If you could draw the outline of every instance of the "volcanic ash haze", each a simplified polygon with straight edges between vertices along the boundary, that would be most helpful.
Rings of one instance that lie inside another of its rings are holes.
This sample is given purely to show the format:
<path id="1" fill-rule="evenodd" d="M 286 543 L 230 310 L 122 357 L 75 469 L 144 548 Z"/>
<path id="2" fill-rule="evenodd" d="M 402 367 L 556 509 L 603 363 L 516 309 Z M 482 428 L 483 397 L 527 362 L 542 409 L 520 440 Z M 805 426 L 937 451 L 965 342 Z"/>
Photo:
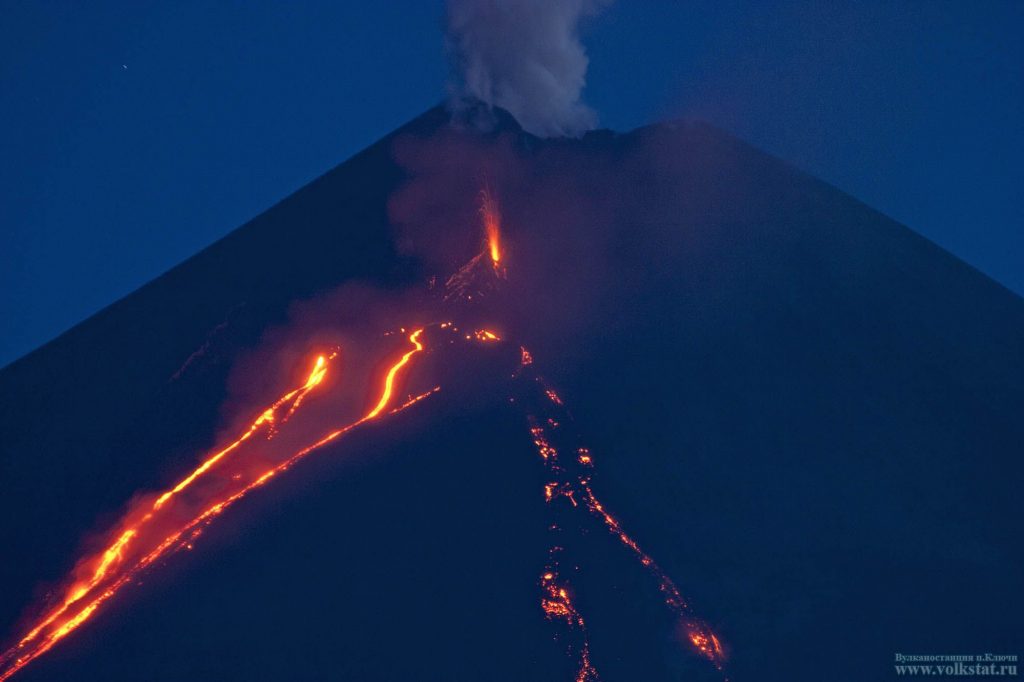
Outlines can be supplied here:
<path id="1" fill-rule="evenodd" d="M 317 354 L 339 349 L 323 380 L 259 453 L 264 465 L 323 425 L 348 423 L 375 408 L 388 369 L 416 347 L 410 337 L 423 324 L 423 347 L 396 375 L 394 405 L 427 393 L 409 408 L 328 443 L 261 490 L 232 504 L 195 542 L 126 588 L 51 651 L 18 672 L 14 680 L 346 679 L 545 680 L 600 680 L 751 679 L 860 679 L 883 676 L 895 650 L 1013 651 L 1022 552 L 1014 495 L 1021 482 L 1024 316 L 1022 300 L 917 235 L 838 191 L 702 123 L 661 124 L 622 134 L 596 130 L 576 140 L 539 140 L 500 111 L 487 134 L 449 126 L 445 110 L 431 109 L 214 245 L 0 373 L 0 502 L 2 545 L 0 623 L 15 638 L 56 600 L 77 557 L 102 549 L 125 509 L 137 510 L 190 472 L 277 399 L 309 380 Z M 470 283 L 483 294 L 471 309 L 443 301 L 446 280 L 479 254 Z M 500 278 L 479 215 L 482 186 L 500 209 Z M 466 334 L 439 326 L 453 310 L 464 311 Z M 699 652 L 723 650 L 722 670 Z"/>
<path id="2" fill-rule="evenodd" d="M 453 78 L 449 85 L 451 100 L 448 105 L 459 114 L 479 103 L 509 111 L 527 132 L 541 136 L 576 136 L 595 127 L 598 116 L 582 100 L 582 92 L 585 85 L 588 59 L 579 35 L 580 22 L 600 12 L 609 3 L 605 0 L 516 0 L 512 2 L 496 2 L 492 0 L 448 0 L 446 46 L 452 64 Z"/>

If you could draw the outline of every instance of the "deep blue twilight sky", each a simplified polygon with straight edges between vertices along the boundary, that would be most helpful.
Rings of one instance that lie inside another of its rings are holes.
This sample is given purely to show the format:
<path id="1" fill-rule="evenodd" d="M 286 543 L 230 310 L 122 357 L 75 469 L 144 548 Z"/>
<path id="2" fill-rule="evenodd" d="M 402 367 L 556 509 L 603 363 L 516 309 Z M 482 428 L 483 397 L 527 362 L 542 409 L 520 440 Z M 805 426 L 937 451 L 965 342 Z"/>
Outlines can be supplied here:
<path id="1" fill-rule="evenodd" d="M 0 366 L 8 363 L 191 255 L 443 97 L 447 68 L 442 48 L 443 6 L 441 0 L 398 2 L 5 2 L 0 23 L 0 307 Z M 646 2 L 621 0 L 584 28 L 591 61 L 585 97 L 608 128 L 627 129 L 669 117 L 694 116 L 706 119 L 820 177 L 922 233 L 1017 292 L 1024 292 L 1023 95 L 1024 2 Z"/>

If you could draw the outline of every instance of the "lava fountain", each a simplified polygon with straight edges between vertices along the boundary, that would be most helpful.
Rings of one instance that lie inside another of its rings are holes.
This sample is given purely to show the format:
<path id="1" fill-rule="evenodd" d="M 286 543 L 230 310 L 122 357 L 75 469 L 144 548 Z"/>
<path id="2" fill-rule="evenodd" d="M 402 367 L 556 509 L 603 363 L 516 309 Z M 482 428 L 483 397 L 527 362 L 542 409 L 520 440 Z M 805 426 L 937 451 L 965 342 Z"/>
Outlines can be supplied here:
<path id="1" fill-rule="evenodd" d="M 500 266 L 502 259 L 501 228 L 501 214 L 499 206 L 493 192 L 489 187 L 485 186 L 481 191 L 480 204 L 480 211 L 485 233 L 487 248 L 492 264 L 496 269 Z"/>

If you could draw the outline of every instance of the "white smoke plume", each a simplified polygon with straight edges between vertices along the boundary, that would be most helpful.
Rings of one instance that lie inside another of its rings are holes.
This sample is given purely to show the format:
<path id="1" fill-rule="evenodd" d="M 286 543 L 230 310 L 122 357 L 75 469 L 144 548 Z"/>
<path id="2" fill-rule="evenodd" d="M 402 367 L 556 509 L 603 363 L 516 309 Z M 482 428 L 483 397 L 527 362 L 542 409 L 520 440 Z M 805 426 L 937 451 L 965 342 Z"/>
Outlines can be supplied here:
<path id="1" fill-rule="evenodd" d="M 452 87 L 453 104 L 456 108 L 473 99 L 508 110 L 527 131 L 540 136 L 576 136 L 596 126 L 597 115 L 581 101 L 581 92 L 585 84 L 588 58 L 578 35 L 579 20 L 597 14 L 610 0 L 447 0 L 447 47 L 455 72 Z"/>

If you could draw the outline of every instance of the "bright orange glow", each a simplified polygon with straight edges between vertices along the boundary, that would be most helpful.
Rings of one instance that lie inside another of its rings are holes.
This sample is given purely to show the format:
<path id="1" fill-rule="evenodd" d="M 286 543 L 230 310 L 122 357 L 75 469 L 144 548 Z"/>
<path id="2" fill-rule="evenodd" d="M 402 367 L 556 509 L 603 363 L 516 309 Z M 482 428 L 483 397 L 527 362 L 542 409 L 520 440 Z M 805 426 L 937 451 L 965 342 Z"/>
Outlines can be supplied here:
<path id="1" fill-rule="evenodd" d="M 562 623 L 566 630 L 566 636 L 575 641 L 568 649 L 577 657 L 576 682 L 596 682 L 600 679 L 591 659 L 590 646 L 586 624 L 583 616 L 572 601 L 567 583 L 560 580 L 558 572 L 559 558 L 564 549 L 559 543 L 553 543 L 549 548 L 548 566 L 541 576 L 541 608 L 549 621 Z M 559 461 L 557 449 L 552 443 L 546 430 L 534 416 L 527 415 L 532 440 L 547 472 L 554 479 L 544 485 L 545 503 L 551 503 L 555 498 L 565 497 L 577 508 L 573 485 L 564 480 L 565 471 Z M 520 369 L 533 362 L 525 348 L 521 348 L 522 357 L 530 359 L 521 363 Z M 550 417 L 547 421 L 549 429 L 557 429 L 557 421 Z M 548 529 L 557 533 L 561 529 L 553 522 Z"/>
<path id="2" fill-rule="evenodd" d="M 189 475 L 170 490 L 161 495 L 155 502 L 153 506 L 154 511 L 159 510 L 170 498 L 179 493 L 201 476 L 229 453 L 237 448 L 257 431 L 263 424 L 272 424 L 275 420 L 277 410 L 283 405 L 294 399 L 291 409 L 286 417 L 290 417 L 299 406 L 305 394 L 320 384 L 326 375 L 326 358 L 322 354 L 316 358 L 314 366 L 305 383 L 300 387 L 283 396 L 260 415 L 240 437 L 223 449 L 210 457 Z"/>
<path id="3" fill-rule="evenodd" d="M 489 189 L 485 187 L 481 192 L 481 202 L 480 211 L 485 230 L 488 251 L 493 265 L 497 267 L 502 259 L 501 234 L 501 215 L 497 201 Z"/>
<path id="4" fill-rule="evenodd" d="M 488 330 L 477 330 L 474 335 L 477 340 L 483 342 L 490 342 L 499 341 L 502 339 L 494 333 Z"/>
<path id="5" fill-rule="evenodd" d="M 265 424 L 273 424 L 277 409 L 293 400 L 299 401 L 304 395 L 322 382 L 326 372 L 326 358 L 321 355 L 316 360 L 313 368 L 305 383 L 300 387 L 284 395 L 259 415 L 242 435 L 226 447 L 208 458 L 188 476 L 156 499 L 149 514 L 142 517 L 135 525 L 124 530 L 112 544 L 95 559 L 96 567 L 87 581 L 75 583 L 68 591 L 61 605 L 54 609 L 46 616 L 21 639 L 16 647 L 22 648 L 37 638 L 40 633 L 66 614 L 70 608 L 89 594 L 100 583 L 106 579 L 111 568 L 122 561 L 126 545 L 139 533 L 139 529 L 153 518 L 153 513 L 160 509 L 171 497 L 180 492 L 205 473 L 218 462 L 248 439 Z M 6 662 L 7 653 L 0 657 L 0 667 Z M 73 624 L 68 631 L 78 626 Z M 75 617 L 68 622 L 75 622 Z M 0 675 L 0 680 L 7 679 Z"/>
<path id="6" fill-rule="evenodd" d="M 723 649 L 719 640 L 716 635 L 707 630 L 706 627 L 695 623 L 689 623 L 686 625 L 688 632 L 688 638 L 690 642 L 697 651 L 710 660 L 719 664 L 725 657 Z"/>
<path id="7" fill-rule="evenodd" d="M 84 624 L 123 588 L 137 582 L 145 572 L 176 551 L 192 549 L 197 538 L 226 510 L 312 453 L 382 415 L 395 415 L 440 391 L 440 386 L 401 399 L 401 385 L 414 356 L 424 351 L 424 327 L 409 332 L 403 327 L 400 331 L 411 345 L 373 380 L 375 399 L 361 416 L 326 433 L 314 432 L 318 439 L 295 451 L 279 449 L 271 460 L 264 451 L 250 463 L 242 454 L 250 451 L 242 446 L 259 433 L 269 440 L 293 417 L 310 394 L 324 383 L 329 364 L 338 354 L 317 355 L 304 382 L 259 411 L 236 439 L 204 457 L 192 471 L 136 511 L 129 513 L 108 537 L 108 546 L 78 562 L 55 606 L 50 605 L 17 644 L 0 654 L 0 682 L 4 682 Z M 553 514 L 571 514 L 592 526 L 604 527 L 612 538 L 598 532 L 609 544 L 622 544 L 656 583 L 668 608 L 680 619 L 679 638 L 721 670 L 725 655 L 720 641 L 707 625 L 695 618 L 674 582 L 598 499 L 592 487 L 593 459 L 589 450 L 570 439 L 572 419 L 560 396 L 534 371 L 534 359 L 525 347 L 520 346 L 520 362 L 512 378 L 530 374 L 530 401 L 541 418 L 528 413 L 529 432 L 544 471 L 543 498 Z M 587 625 L 577 599 L 585 608 L 587 594 L 578 594 L 570 584 L 571 571 L 580 569 L 570 552 L 574 544 L 564 543 L 560 521 L 547 526 L 553 535 L 540 581 L 540 605 L 545 618 L 552 623 L 576 664 L 575 682 L 598 682 L 599 676 L 593 662 Z M 501 211 L 496 197 L 486 185 L 480 192 L 480 214 L 486 245 L 444 284 L 444 303 L 475 301 L 497 290 L 506 276 Z M 451 319 L 431 326 L 449 331 L 453 339 L 498 344 L 503 338 L 489 329 L 457 328 Z M 573 567 L 565 577 L 560 573 L 562 565 Z M 174 378 L 193 360 L 191 356 Z M 287 442 L 297 442 L 290 433 Z"/>
<path id="8" fill-rule="evenodd" d="M 559 582 L 557 572 L 552 569 L 542 574 L 541 581 L 542 594 L 541 607 L 548 620 L 562 622 L 570 632 L 575 632 L 580 640 L 577 645 L 578 653 L 578 665 L 576 682 L 597 682 L 599 677 L 590 657 L 590 649 L 585 620 L 574 604 L 566 586 Z M 551 551 L 553 564 L 555 562 L 554 555 L 560 548 L 554 547 Z"/>
<path id="9" fill-rule="evenodd" d="M 435 387 L 421 394 L 411 397 L 404 403 L 392 409 L 388 414 L 394 414 L 403 410 L 420 401 L 442 390 L 440 386 L 435 386 Z"/>
<path id="10" fill-rule="evenodd" d="M 418 339 L 424 330 L 422 328 L 415 331 L 409 336 L 409 340 L 415 347 L 403 355 L 401 359 L 390 368 L 386 376 L 382 393 L 378 403 L 361 421 L 369 420 L 374 418 L 386 407 L 390 400 L 393 392 L 395 377 L 408 362 L 414 354 L 423 350 L 423 346 Z"/>
<path id="11" fill-rule="evenodd" d="M 620 521 L 611 514 L 597 497 L 590 482 L 593 458 L 589 449 L 583 446 L 574 447 L 579 468 L 574 472 L 569 469 L 569 464 L 561 462 L 555 443 L 563 432 L 561 421 L 569 418 L 562 399 L 546 385 L 540 376 L 534 375 L 531 384 L 537 384 L 545 400 L 538 401 L 538 407 L 551 416 L 543 420 L 527 414 L 530 436 L 545 468 L 550 477 L 544 485 L 544 498 L 548 504 L 560 497 L 567 498 L 575 508 L 580 497 L 583 508 L 599 521 L 615 538 L 635 556 L 638 562 L 656 581 L 666 606 L 683 621 L 687 642 L 697 653 L 706 658 L 721 671 L 725 656 L 719 640 L 709 627 L 691 616 L 689 606 L 673 581 L 635 539 L 624 530 Z M 549 568 L 542 576 L 542 607 L 549 619 L 565 619 L 571 624 L 578 620 L 578 628 L 583 628 L 582 618 L 569 599 L 565 585 L 555 587 L 557 556 L 563 549 L 557 545 L 550 548 Z M 585 642 L 578 648 L 579 680 L 597 680 L 597 674 L 590 660 L 589 648 Z M 532 364 L 532 359 L 525 348 L 521 348 L 520 371 Z M 559 525 L 552 524 L 551 530 L 559 532 Z"/>
<path id="12" fill-rule="evenodd" d="M 553 460 L 557 458 L 557 451 L 546 438 L 543 428 L 533 423 L 530 430 L 533 441 L 541 458 L 546 461 L 550 459 Z"/>
<path id="13" fill-rule="evenodd" d="M 425 350 L 422 327 L 407 334 L 410 346 L 374 380 L 376 398 L 361 416 L 295 451 L 278 452 L 273 465 L 260 458 L 243 473 L 233 470 L 242 455 L 229 456 L 259 432 L 269 439 L 292 417 L 312 391 L 323 384 L 329 363 L 338 353 L 317 356 L 304 382 L 262 410 L 235 440 L 204 458 L 194 470 L 124 521 L 111 533 L 109 546 L 79 562 L 58 605 L 44 613 L 17 645 L 0 654 L 0 682 L 8 679 L 86 622 L 123 588 L 138 581 L 147 570 L 176 551 L 193 549 L 193 543 L 215 519 L 253 490 L 260 488 L 307 456 L 366 423 L 405 410 L 441 390 L 440 385 L 417 395 L 398 396 L 413 357 Z M 691 615 L 689 606 L 673 581 L 605 507 L 592 489 L 593 459 L 590 450 L 573 439 L 572 418 L 561 397 L 533 370 L 534 359 L 525 347 L 520 347 L 520 364 L 513 377 L 529 372 L 530 400 L 540 418 L 528 413 L 529 433 L 545 473 L 543 494 L 553 513 L 573 515 L 591 526 L 603 527 L 611 535 L 597 534 L 611 544 L 622 544 L 657 585 L 665 605 L 680 619 L 679 639 L 722 671 L 725 655 L 721 642 L 707 625 Z M 575 662 L 576 682 L 598 682 L 599 676 L 592 659 L 587 625 L 577 599 L 586 607 L 586 594 L 578 595 L 560 569 L 564 565 L 579 569 L 562 539 L 560 522 L 547 526 L 553 534 L 540 582 L 540 607 Z M 488 250 L 473 259 L 479 269 L 489 255 L 496 272 L 501 273 L 500 214 L 494 197 L 485 189 L 482 193 L 481 212 L 487 234 Z M 495 344 L 503 340 L 496 332 L 485 329 L 459 331 L 450 320 L 431 327 L 450 331 L 453 339 Z M 228 465 L 233 468 L 215 476 L 217 485 L 195 483 L 205 476 Z M 559 457 L 559 447 L 567 456 Z"/>
<path id="14" fill-rule="evenodd" d="M 555 482 L 545 484 L 544 489 L 545 501 L 550 503 L 555 499 L 559 497 L 563 497 L 567 498 L 574 508 L 578 505 L 575 496 L 575 492 L 572 486 Z"/>
<path id="15" fill-rule="evenodd" d="M 576 678 L 575 682 L 597 682 L 599 678 L 596 668 L 593 665 L 590 658 L 590 652 L 589 643 L 585 643 L 581 652 L 580 666 Z"/>
<path id="16" fill-rule="evenodd" d="M 329 357 L 319 356 L 304 384 L 281 398 L 263 411 L 237 440 L 208 458 L 188 476 L 158 498 L 147 513 L 119 533 L 116 540 L 106 550 L 84 564 L 95 564 L 88 580 L 75 582 L 60 605 L 45 616 L 14 646 L 0 655 L 0 682 L 7 680 L 25 666 L 48 651 L 61 640 L 88 620 L 100 607 L 123 587 L 135 581 L 141 573 L 170 552 L 180 549 L 190 549 L 203 528 L 232 505 L 279 474 L 285 471 L 311 452 L 333 441 L 362 424 L 375 418 L 391 405 L 396 381 L 413 356 L 424 348 L 419 339 L 424 329 L 418 329 L 408 337 L 414 348 L 405 353 L 388 369 L 376 403 L 363 417 L 324 436 L 312 444 L 299 450 L 234 492 L 214 501 L 190 519 L 179 522 L 175 529 L 161 538 L 146 537 L 146 548 L 140 545 L 129 562 L 127 555 L 128 545 L 139 538 L 142 527 L 153 523 L 161 509 L 175 495 L 181 492 L 249 438 L 262 426 L 274 423 L 277 411 L 286 404 L 291 406 L 290 416 L 303 396 L 323 382 Z M 410 400 L 388 413 L 393 414 L 439 391 L 440 387 L 435 388 Z"/>
<path id="17" fill-rule="evenodd" d="M 498 282 L 506 278 L 506 271 L 504 263 L 506 256 L 502 240 L 500 210 L 496 199 L 489 188 L 485 186 L 480 193 L 480 206 L 479 210 L 484 236 L 481 250 L 460 268 L 445 280 L 443 298 L 445 302 L 468 302 L 488 296 L 494 291 Z M 449 320 L 445 325 L 452 325 Z"/>

